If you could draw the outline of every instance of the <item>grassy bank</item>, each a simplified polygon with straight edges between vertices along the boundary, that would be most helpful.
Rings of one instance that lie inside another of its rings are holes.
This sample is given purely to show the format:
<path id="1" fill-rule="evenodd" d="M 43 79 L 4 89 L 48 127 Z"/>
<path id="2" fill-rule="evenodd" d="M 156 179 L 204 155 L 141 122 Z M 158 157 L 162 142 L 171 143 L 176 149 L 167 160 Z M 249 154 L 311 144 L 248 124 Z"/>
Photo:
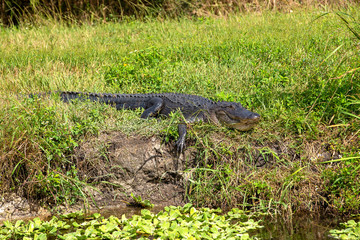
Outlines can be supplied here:
<path id="1" fill-rule="evenodd" d="M 318 19 L 320 11 L 301 11 L 288 13 L 272 13 L 235 15 L 224 18 L 205 18 L 170 20 L 155 20 L 86 25 L 67 25 L 52 21 L 37 27 L 24 25 L 18 28 L 2 28 L 0 34 L 0 82 L 1 110 L 0 161 L 1 189 L 20 192 L 31 199 L 38 199 L 49 204 L 74 201 L 78 196 L 86 196 L 82 189 L 92 181 L 78 174 L 79 169 L 72 162 L 72 153 L 81 141 L 104 130 L 128 131 L 141 134 L 172 135 L 176 128 L 166 129 L 171 120 L 159 123 L 138 120 L 139 114 L 126 111 L 117 112 L 110 107 L 91 104 L 64 105 L 57 100 L 20 100 L 13 95 L 56 90 L 133 93 L 158 92 L 178 92 L 201 95 L 216 100 L 238 101 L 263 117 L 257 129 L 246 133 L 210 126 L 196 125 L 191 128 L 190 138 L 194 139 L 199 167 L 188 172 L 192 181 L 187 187 L 188 199 L 198 205 L 230 207 L 243 206 L 269 211 L 324 210 L 346 212 L 357 212 L 360 206 L 359 159 L 359 114 L 360 94 L 359 71 L 360 64 L 359 41 L 337 14 L 329 14 Z M 347 20 L 350 28 L 358 32 L 359 9 L 355 8 L 342 15 Z"/>

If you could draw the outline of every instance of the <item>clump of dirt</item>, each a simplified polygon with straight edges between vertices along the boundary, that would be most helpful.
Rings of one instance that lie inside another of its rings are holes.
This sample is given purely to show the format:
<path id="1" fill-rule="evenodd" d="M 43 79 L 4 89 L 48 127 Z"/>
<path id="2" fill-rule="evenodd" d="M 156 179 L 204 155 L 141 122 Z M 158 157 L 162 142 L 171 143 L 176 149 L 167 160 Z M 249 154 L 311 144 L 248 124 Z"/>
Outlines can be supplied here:
<path id="1" fill-rule="evenodd" d="M 38 206 L 35 206 L 28 201 L 28 200 L 13 193 L 9 193 L 11 194 L 6 194 L 0 198 L 0 222 L 7 219 L 23 219 L 32 218 L 36 216 L 50 216 L 50 212 L 45 209 Z"/>
<path id="2" fill-rule="evenodd" d="M 183 157 L 191 154 L 191 150 L 186 150 L 184 154 L 179 155 L 173 152 L 173 146 L 162 145 L 161 140 L 157 137 L 128 136 L 119 132 L 103 132 L 99 136 L 82 143 L 76 151 L 74 156 L 80 176 L 83 176 L 87 182 L 96 182 L 100 183 L 101 193 L 93 192 L 97 203 L 101 205 L 113 204 L 115 202 L 132 202 L 131 194 L 138 196 L 151 202 L 157 205 L 179 205 L 184 204 L 184 185 L 182 173 L 191 163 L 185 161 Z"/>

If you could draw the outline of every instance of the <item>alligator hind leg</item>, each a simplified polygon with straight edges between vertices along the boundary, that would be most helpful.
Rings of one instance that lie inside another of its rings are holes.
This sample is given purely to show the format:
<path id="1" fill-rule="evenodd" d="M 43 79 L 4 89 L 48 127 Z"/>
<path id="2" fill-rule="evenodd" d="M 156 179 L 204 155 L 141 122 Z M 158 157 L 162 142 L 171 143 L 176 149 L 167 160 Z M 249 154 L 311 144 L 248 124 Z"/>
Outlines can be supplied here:
<path id="1" fill-rule="evenodd" d="M 148 106 L 143 113 L 142 112 L 141 118 L 145 118 L 154 117 L 161 111 L 164 106 L 164 104 L 163 99 L 158 97 L 154 97 L 149 100 L 147 104 Z"/>

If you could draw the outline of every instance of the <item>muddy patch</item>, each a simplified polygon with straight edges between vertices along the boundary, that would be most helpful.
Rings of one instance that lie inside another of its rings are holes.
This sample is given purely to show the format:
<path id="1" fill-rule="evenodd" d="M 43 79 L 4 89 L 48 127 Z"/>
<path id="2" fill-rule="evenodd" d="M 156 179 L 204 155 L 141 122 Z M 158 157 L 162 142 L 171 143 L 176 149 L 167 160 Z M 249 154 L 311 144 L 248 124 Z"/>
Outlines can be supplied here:
<path id="1" fill-rule="evenodd" d="M 157 205 L 179 205 L 184 204 L 184 185 L 183 170 L 193 163 L 186 161 L 186 157 L 191 154 L 189 150 L 179 156 L 173 152 L 173 146 L 162 145 L 161 140 L 156 137 L 128 136 L 119 132 L 104 132 L 99 136 L 89 140 L 80 145 L 75 154 L 74 159 L 79 170 L 80 175 L 85 177 L 87 182 L 96 182 L 100 183 L 101 193 L 94 192 L 96 200 L 100 205 L 106 205 L 115 202 L 132 202 L 131 194 L 132 194 L 148 200 Z"/>
<path id="2" fill-rule="evenodd" d="M 43 208 L 30 203 L 28 200 L 13 193 L 9 194 L 6 194 L 0 198 L 0 224 L 3 220 L 12 219 L 24 219 L 22 220 L 30 219 L 36 216 L 41 216 L 46 217 L 51 215 L 51 213 L 45 209 Z"/>
<path id="3" fill-rule="evenodd" d="M 184 170 L 193 164 L 189 161 L 192 150 L 187 150 L 179 156 L 174 151 L 174 147 L 169 145 L 162 144 L 161 139 L 157 137 L 129 136 L 119 132 L 103 132 L 99 136 L 93 137 L 81 143 L 72 156 L 71 160 L 77 168 L 80 179 L 88 184 L 83 190 L 88 196 L 85 206 L 91 209 L 97 209 L 112 206 L 116 207 L 125 206 L 129 203 L 133 202 L 131 195 L 139 196 L 144 200 L 148 200 L 157 206 L 176 205 L 183 205 L 185 202 L 184 198 L 185 194 L 184 185 Z M 32 217 L 42 215 L 46 216 L 50 213 L 44 209 L 33 205 L 25 199 L 14 194 L 3 196 L 0 200 L 0 220 Z M 79 210 L 85 207 L 81 198 L 78 206 L 57 206 L 57 211 L 64 212 L 69 212 Z"/>

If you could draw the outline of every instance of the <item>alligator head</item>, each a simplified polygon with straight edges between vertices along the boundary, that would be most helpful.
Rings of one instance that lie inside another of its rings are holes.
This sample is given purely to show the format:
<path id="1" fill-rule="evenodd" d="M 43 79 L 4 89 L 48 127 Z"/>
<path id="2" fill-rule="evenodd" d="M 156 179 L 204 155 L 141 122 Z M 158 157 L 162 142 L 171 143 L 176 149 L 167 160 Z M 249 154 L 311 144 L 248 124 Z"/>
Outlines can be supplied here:
<path id="1" fill-rule="evenodd" d="M 260 115 L 256 113 L 250 111 L 243 107 L 240 103 L 230 102 L 217 102 L 212 110 L 211 119 L 216 123 L 220 123 L 229 127 L 237 129 L 241 131 L 246 131 L 252 128 L 258 123 L 260 119 Z"/>

